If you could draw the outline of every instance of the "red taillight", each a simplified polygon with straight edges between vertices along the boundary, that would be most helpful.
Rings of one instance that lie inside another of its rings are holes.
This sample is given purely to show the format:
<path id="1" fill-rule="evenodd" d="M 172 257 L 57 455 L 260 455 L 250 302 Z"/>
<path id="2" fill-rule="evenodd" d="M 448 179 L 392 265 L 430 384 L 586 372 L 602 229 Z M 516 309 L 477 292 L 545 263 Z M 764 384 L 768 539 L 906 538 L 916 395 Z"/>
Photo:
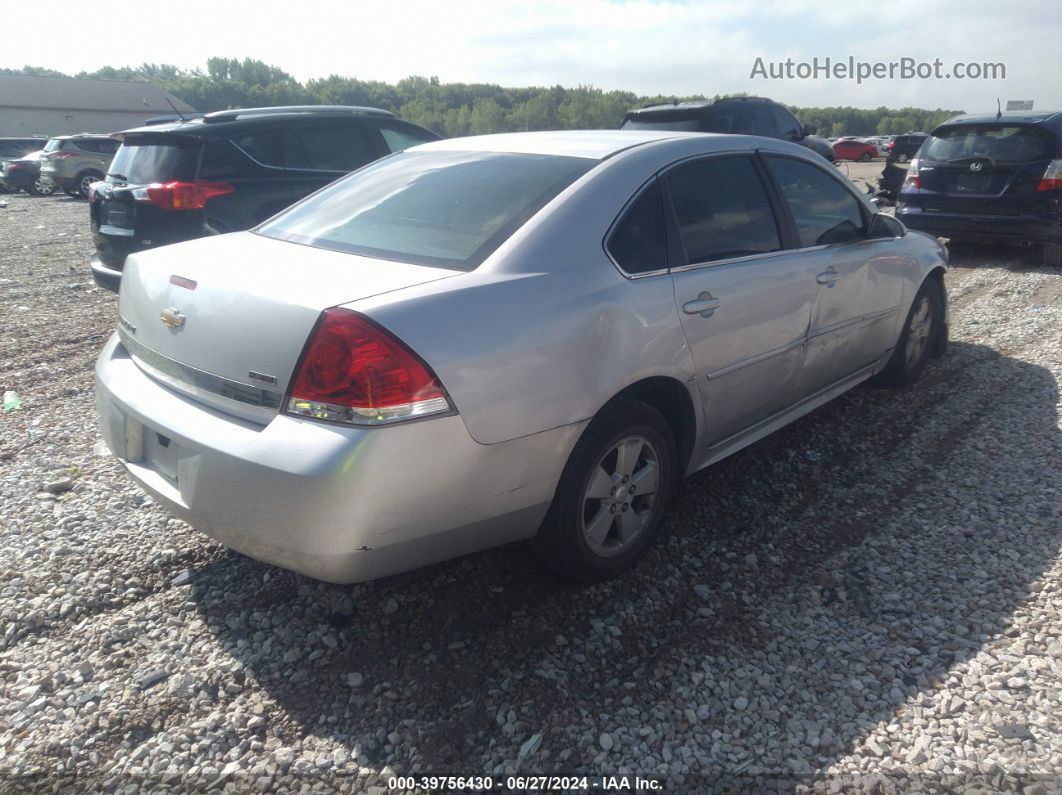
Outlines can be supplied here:
<path id="1" fill-rule="evenodd" d="M 55 151 L 47 153 L 42 156 L 42 159 L 51 160 L 61 160 L 76 157 L 78 153 L 72 152 Z"/>
<path id="2" fill-rule="evenodd" d="M 229 183 L 201 181 L 174 181 L 166 183 L 155 183 L 132 191 L 135 200 L 153 205 L 165 210 L 202 209 L 207 201 L 218 196 L 226 195 L 234 192 L 235 188 Z"/>
<path id="3" fill-rule="evenodd" d="M 364 316 L 346 309 L 334 308 L 324 311 L 296 369 L 289 392 L 288 409 L 290 413 L 355 424 L 376 425 L 451 411 L 450 403 L 438 379 L 426 364 L 399 340 Z"/>
<path id="4" fill-rule="evenodd" d="M 1045 191 L 1058 189 L 1062 188 L 1062 160 L 1053 160 L 1048 165 L 1037 186 L 1037 191 Z"/>
<path id="5" fill-rule="evenodd" d="M 891 141 L 887 144 L 886 148 L 891 150 L 895 148 L 895 141 Z"/>

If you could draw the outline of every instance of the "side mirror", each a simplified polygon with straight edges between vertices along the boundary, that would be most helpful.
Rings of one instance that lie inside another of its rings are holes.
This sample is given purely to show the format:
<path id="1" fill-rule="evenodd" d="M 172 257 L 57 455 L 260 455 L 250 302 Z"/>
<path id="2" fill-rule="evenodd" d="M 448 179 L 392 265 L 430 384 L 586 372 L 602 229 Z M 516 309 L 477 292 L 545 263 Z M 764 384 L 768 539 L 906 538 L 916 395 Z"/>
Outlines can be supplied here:
<path id="1" fill-rule="evenodd" d="M 878 212 L 873 217 L 870 224 L 868 238 L 895 238 L 904 236 L 906 232 L 904 225 L 893 216 Z"/>
<path id="2" fill-rule="evenodd" d="M 803 128 L 803 136 L 815 135 L 817 132 L 817 128 L 813 125 L 805 125 Z"/>

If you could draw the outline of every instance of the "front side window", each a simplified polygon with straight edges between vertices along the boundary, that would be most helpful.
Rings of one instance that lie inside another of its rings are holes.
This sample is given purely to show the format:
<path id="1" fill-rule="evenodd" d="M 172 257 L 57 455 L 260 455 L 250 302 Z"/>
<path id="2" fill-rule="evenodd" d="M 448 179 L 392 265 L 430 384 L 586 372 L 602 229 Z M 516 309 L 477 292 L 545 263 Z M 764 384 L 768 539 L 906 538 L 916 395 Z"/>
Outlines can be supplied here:
<path id="1" fill-rule="evenodd" d="M 659 182 L 654 180 L 628 209 L 608 240 L 607 250 L 622 270 L 629 274 L 638 274 L 660 270 L 667 267 L 666 235 L 661 191 Z"/>
<path id="2" fill-rule="evenodd" d="M 772 252 L 781 249 L 779 233 L 767 193 L 750 158 L 742 156 L 706 159 L 678 166 L 668 174 L 668 184 L 675 215 L 689 264 Z"/>
<path id="3" fill-rule="evenodd" d="M 791 158 L 767 157 L 768 166 L 778 183 L 796 226 L 801 248 L 866 238 L 866 224 L 859 201 L 836 178 L 815 165 Z"/>
<path id="4" fill-rule="evenodd" d="M 774 118 L 770 107 L 764 104 L 753 104 L 750 109 L 755 128 L 756 134 L 771 137 L 776 137 L 778 133 Z"/>
<path id="5" fill-rule="evenodd" d="M 598 162 L 594 160 L 577 157 L 473 151 L 402 152 L 379 161 L 311 196 L 258 228 L 258 234 L 313 246 L 396 261 L 472 270 L 546 204 Z"/>
<path id="6" fill-rule="evenodd" d="M 285 160 L 287 168 L 325 171 L 348 172 L 355 170 L 377 158 L 377 153 L 361 124 L 324 124 L 289 128 L 285 134 Z"/>
<path id="7" fill-rule="evenodd" d="M 792 114 L 783 108 L 777 106 L 772 108 L 774 114 L 780 137 L 785 140 L 792 140 L 796 141 L 803 138 L 803 128 Z"/>

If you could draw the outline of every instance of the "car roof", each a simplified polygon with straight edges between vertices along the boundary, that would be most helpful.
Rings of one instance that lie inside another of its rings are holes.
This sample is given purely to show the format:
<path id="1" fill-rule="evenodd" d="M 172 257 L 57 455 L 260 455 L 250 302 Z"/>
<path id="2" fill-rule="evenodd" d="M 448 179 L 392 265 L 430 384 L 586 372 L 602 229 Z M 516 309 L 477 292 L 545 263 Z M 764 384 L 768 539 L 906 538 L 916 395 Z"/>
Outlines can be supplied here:
<path id="1" fill-rule="evenodd" d="M 773 100 L 764 97 L 746 96 L 726 97 L 710 100 L 700 100 L 670 103 L 655 105 L 628 111 L 627 116 L 636 116 L 642 114 L 654 115 L 659 114 L 690 112 L 696 112 L 720 105 L 735 103 L 765 103 L 776 104 Z"/>
<path id="2" fill-rule="evenodd" d="M 1007 111 L 1000 113 L 972 114 L 960 115 L 947 120 L 936 128 L 948 126 L 967 124 L 996 124 L 1009 122 L 1013 123 L 1036 124 L 1046 124 L 1046 126 L 1058 126 L 1062 119 L 1062 112 L 1056 111 L 1029 112 L 1025 111 Z"/>
<path id="3" fill-rule="evenodd" d="M 566 156 L 602 160 L 628 148 L 663 139 L 701 136 L 706 137 L 705 133 L 671 131 L 667 130 L 569 130 L 557 131 L 505 133 L 444 139 L 415 146 L 415 151 L 475 151 Z"/>

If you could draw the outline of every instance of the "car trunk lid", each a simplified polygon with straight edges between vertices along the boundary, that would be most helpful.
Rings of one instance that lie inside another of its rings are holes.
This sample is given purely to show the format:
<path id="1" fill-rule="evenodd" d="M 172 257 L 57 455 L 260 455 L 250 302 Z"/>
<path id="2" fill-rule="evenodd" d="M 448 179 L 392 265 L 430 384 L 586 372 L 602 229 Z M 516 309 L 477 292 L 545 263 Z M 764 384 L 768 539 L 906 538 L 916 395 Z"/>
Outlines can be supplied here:
<path id="1" fill-rule="evenodd" d="M 460 271 L 381 260 L 266 238 L 248 231 L 179 244 L 128 258 L 121 285 L 119 331 L 124 344 L 143 371 L 181 393 L 226 412 L 264 425 L 277 413 L 301 353 L 323 309 L 455 275 Z"/>

